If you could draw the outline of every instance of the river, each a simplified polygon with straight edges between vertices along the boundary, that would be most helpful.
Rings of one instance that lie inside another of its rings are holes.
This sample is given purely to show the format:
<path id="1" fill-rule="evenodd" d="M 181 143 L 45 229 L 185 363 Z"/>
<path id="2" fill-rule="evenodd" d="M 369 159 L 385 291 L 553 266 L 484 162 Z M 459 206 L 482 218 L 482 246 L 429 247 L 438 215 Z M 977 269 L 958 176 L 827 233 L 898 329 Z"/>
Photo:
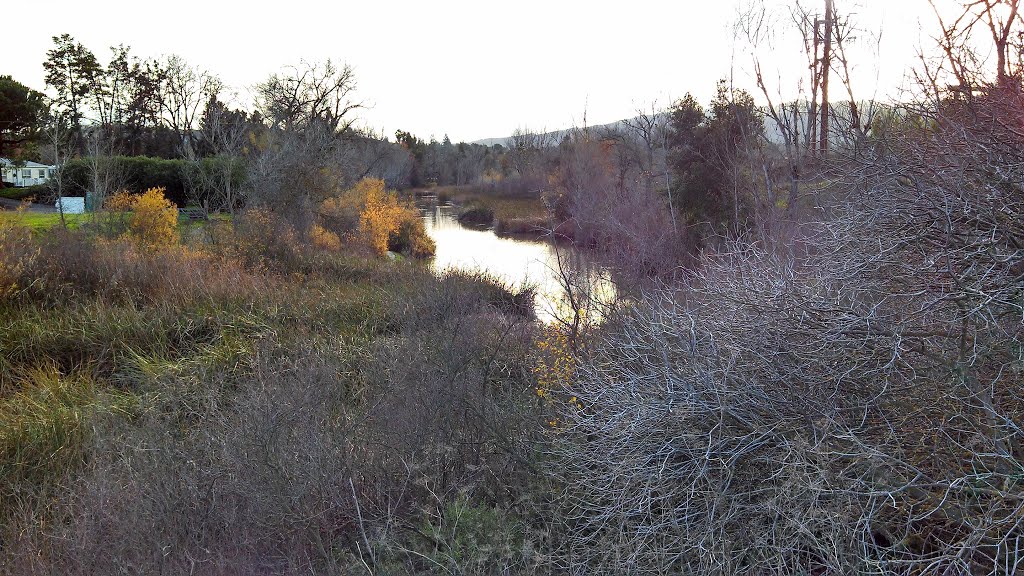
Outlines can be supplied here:
<path id="1" fill-rule="evenodd" d="M 427 233 L 436 243 L 436 253 L 432 263 L 433 270 L 440 273 L 446 270 L 483 271 L 514 289 L 532 285 L 536 294 L 534 305 L 538 319 L 547 322 L 571 316 L 573 307 L 565 289 L 564 277 L 571 278 L 578 294 L 589 295 L 593 302 L 584 314 L 591 319 L 599 319 L 603 305 L 614 301 L 616 292 L 609 270 L 594 261 L 588 254 L 571 246 L 542 240 L 522 239 L 497 236 L 492 229 L 476 229 L 463 226 L 457 221 L 457 208 L 445 203 L 438 203 L 435 197 L 423 197 L 417 203 L 422 215 Z"/>

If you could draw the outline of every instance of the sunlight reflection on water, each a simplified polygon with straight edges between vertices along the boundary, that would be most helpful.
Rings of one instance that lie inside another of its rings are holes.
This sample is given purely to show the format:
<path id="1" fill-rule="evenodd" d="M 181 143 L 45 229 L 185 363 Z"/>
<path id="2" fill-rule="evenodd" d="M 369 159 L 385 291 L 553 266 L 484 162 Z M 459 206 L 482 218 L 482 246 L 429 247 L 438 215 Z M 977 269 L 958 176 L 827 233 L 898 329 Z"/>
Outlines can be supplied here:
<path id="1" fill-rule="evenodd" d="M 570 246 L 556 246 L 547 241 L 499 237 L 491 230 L 480 230 L 464 227 L 457 221 L 454 207 L 424 201 L 420 203 L 427 232 L 437 245 L 432 267 L 437 273 L 450 269 L 485 272 L 513 287 L 533 286 L 536 291 L 535 310 L 539 319 L 547 323 L 571 313 L 572 308 L 566 295 L 559 266 L 560 259 L 570 276 L 581 278 L 585 288 L 600 303 L 611 303 L 615 298 L 615 289 L 608 270 L 595 263 L 580 251 Z M 586 314 L 595 320 L 595 310 Z"/>

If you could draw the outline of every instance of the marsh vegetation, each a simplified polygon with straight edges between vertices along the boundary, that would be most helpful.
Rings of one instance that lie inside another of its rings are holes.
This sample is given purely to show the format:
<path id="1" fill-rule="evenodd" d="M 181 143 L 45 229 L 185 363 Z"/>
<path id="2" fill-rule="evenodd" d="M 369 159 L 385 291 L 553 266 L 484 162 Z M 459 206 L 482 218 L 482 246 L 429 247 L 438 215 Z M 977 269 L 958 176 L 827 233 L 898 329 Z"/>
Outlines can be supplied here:
<path id="1" fill-rule="evenodd" d="M 257 87 L 253 111 L 233 110 L 218 99 L 220 81 L 176 57 L 140 62 L 122 48 L 105 68 L 68 36 L 57 37 L 49 61 L 52 102 L 0 79 L 6 89 L 53 111 L 0 137 L 31 155 L 44 143 L 63 164 L 46 189 L 55 197 L 86 189 L 95 209 L 81 216 L 0 211 L 0 574 L 627 574 L 631 575 L 1012 574 L 1024 570 L 1024 394 L 1024 61 L 1018 1 L 965 2 L 951 22 L 939 15 L 938 54 L 915 65 L 918 91 L 901 102 L 858 101 L 845 48 L 861 32 L 828 1 L 824 21 L 797 2 L 782 15 L 803 42 L 809 66 L 789 101 L 761 70 L 773 30 L 767 9 L 741 14 L 736 38 L 758 71 L 750 93 L 724 80 L 706 106 L 690 95 L 613 125 L 543 134 L 519 129 L 502 146 L 428 141 L 398 130 L 394 141 L 355 126 L 354 72 L 329 60 L 274 73 Z M 60 70 L 88 68 L 99 80 L 82 101 Z M 845 95 L 829 102 L 828 75 Z"/>

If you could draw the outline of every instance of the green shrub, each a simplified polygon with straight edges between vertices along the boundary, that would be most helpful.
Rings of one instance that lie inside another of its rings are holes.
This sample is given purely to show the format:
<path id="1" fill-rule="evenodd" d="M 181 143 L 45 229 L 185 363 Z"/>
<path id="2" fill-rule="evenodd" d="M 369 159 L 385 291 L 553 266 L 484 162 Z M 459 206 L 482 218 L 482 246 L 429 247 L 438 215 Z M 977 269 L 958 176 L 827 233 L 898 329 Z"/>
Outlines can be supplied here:
<path id="1" fill-rule="evenodd" d="M 23 200 L 29 198 L 33 198 L 39 202 L 47 202 L 52 196 L 52 192 L 48 185 L 42 184 L 25 187 L 8 187 L 0 188 L 0 197 L 15 200 Z"/>
<path id="2" fill-rule="evenodd" d="M 429 515 L 417 533 L 422 534 L 423 545 L 421 551 L 413 551 L 416 555 L 430 559 L 434 565 L 443 567 L 451 573 L 464 574 L 496 574 L 507 573 L 512 566 L 520 570 L 526 569 L 522 552 L 524 547 L 525 531 L 521 523 L 506 511 L 490 506 L 475 504 L 465 496 L 459 495 L 434 514 Z"/>

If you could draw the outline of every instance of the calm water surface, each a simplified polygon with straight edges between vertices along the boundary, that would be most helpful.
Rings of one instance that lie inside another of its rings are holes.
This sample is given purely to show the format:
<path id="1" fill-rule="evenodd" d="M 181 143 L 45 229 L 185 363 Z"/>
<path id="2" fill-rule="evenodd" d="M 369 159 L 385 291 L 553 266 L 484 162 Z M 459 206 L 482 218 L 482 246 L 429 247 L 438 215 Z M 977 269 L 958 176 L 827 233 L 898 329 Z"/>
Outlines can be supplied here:
<path id="1" fill-rule="evenodd" d="M 439 272 L 451 269 L 470 271 L 483 271 L 514 287 L 533 286 L 537 295 L 535 306 L 538 318 L 548 322 L 571 313 L 572 308 L 567 297 L 559 264 L 587 291 L 599 302 L 613 302 L 616 291 L 608 270 L 592 261 L 586 254 L 570 246 L 557 246 L 548 241 L 528 240 L 499 237 L 491 230 L 481 230 L 464 227 L 457 220 L 456 209 L 449 205 L 439 204 L 433 199 L 422 199 L 418 204 L 422 213 L 427 233 L 436 242 L 436 254 L 432 264 L 434 271 Z"/>

